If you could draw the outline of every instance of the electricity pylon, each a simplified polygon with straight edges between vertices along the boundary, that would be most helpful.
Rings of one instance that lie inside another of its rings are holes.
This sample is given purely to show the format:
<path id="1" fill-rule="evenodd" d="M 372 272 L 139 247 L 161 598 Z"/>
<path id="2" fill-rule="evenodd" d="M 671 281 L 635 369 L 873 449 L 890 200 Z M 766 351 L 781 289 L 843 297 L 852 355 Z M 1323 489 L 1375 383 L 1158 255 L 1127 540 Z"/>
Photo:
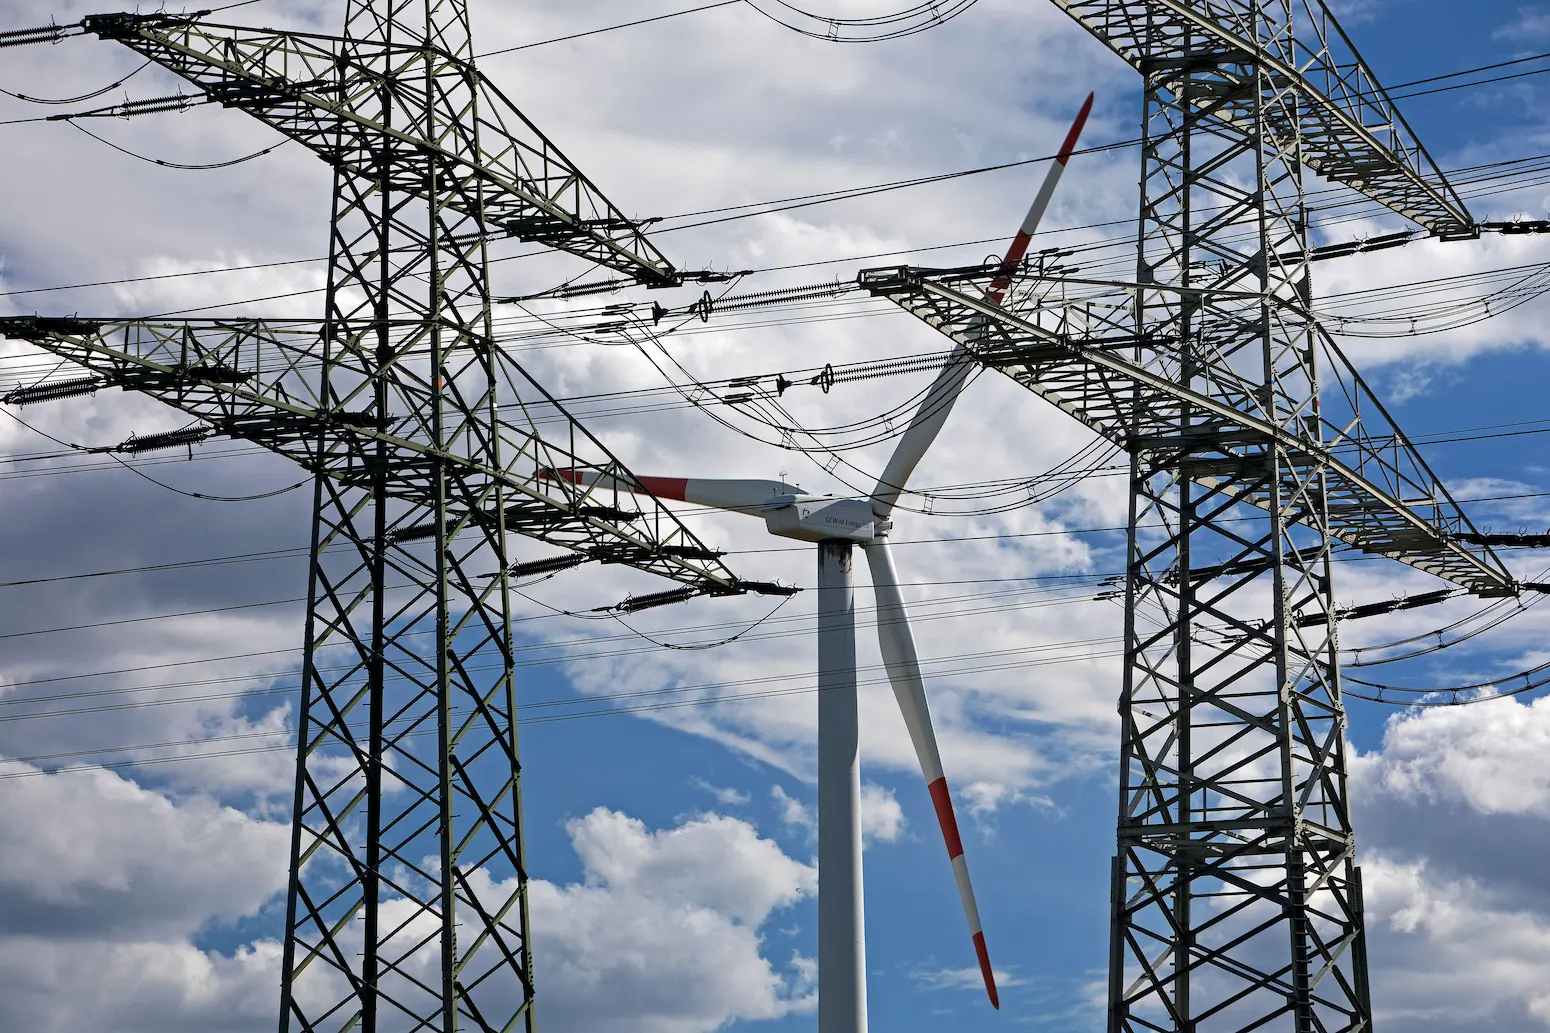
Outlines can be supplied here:
<path id="1" fill-rule="evenodd" d="M 1515 583 L 1488 549 L 1467 544 L 1468 521 L 1312 315 L 1307 170 L 1351 187 L 1445 239 L 1478 236 L 1470 215 L 1319 0 L 1054 0 L 1145 77 L 1139 251 L 1135 282 L 1032 279 L 1002 308 L 985 297 L 996 266 L 946 271 L 900 269 L 863 272 L 861 284 L 889 298 L 1130 453 L 1130 494 L 1119 812 L 1113 876 L 1108 1022 L 1110 1032 L 1363 1031 L 1372 1023 L 1360 881 L 1347 798 L 1343 713 L 1331 578 L 1331 548 L 1337 543 L 1412 565 L 1487 596 L 1513 593 Z"/>
<path id="2" fill-rule="evenodd" d="M 112 14 L 33 33 L 42 42 L 85 31 L 126 45 L 196 86 L 198 99 L 244 110 L 315 153 L 335 170 L 327 292 L 322 320 L 102 320 L 26 316 L 0 321 L 0 335 L 27 341 L 89 369 L 91 377 L 13 392 L 10 401 L 59 397 L 109 385 L 143 392 L 196 416 L 198 426 L 138 445 L 224 434 L 266 446 L 316 474 L 280 1031 L 532 1030 L 534 1013 L 508 592 L 510 535 L 526 535 L 599 560 L 665 575 L 684 584 L 674 597 L 775 589 L 739 581 L 666 510 L 626 511 L 581 486 L 539 478 L 539 470 L 577 468 L 628 481 L 631 476 L 505 353 L 492 328 L 488 244 L 508 236 L 561 249 L 655 287 L 683 283 L 683 275 L 475 68 L 464 0 L 347 0 L 344 34 L 337 37 L 207 24 L 197 16 Z M 558 430 L 541 439 L 533 418 L 559 414 Z"/>

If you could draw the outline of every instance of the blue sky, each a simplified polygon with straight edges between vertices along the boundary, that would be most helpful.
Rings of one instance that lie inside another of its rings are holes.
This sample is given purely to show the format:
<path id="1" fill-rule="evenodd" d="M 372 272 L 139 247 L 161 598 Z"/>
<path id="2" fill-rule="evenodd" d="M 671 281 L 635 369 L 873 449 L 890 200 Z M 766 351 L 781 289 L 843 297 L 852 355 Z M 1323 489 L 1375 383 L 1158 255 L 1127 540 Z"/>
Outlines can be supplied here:
<path id="1" fill-rule="evenodd" d="M 84 704 L 55 696 L 97 690 L 150 706 L 1 722 L 0 778 L 0 1001 L 0 1033 L 272 1028 L 290 771 L 285 751 L 123 766 L 125 744 L 190 742 L 157 760 L 288 727 L 305 560 L 307 521 L 305 491 L 237 505 L 175 495 L 123 469 L 63 453 L 31 429 L 2 421 L 0 612 L 16 633 L 0 652 L 0 703 L 10 715 Z M 998 514 L 900 513 L 898 561 L 918 633 L 1005 1007 L 986 1006 L 929 803 L 886 686 L 862 685 L 863 747 L 871 833 L 866 858 L 871 1018 L 879 1030 L 1100 1029 L 1113 837 L 1116 659 L 1091 654 L 1120 631 L 1120 609 L 1087 580 L 1120 568 L 1120 536 L 1084 531 L 1123 522 L 1123 480 L 1095 476 L 1047 503 Z M 1087 91 L 1100 96 L 1087 143 L 1132 138 L 1139 116 L 1136 76 L 1043 0 L 984 0 L 948 26 L 892 43 L 842 47 L 790 34 L 738 5 L 488 59 L 482 66 L 629 213 L 689 212 L 1049 154 Z M 796 691 L 762 700 L 524 725 L 525 807 L 547 1029 L 665 1033 L 811 1030 L 813 694 Z M 1550 889 L 1538 860 L 1550 844 L 1550 707 L 1527 697 L 1417 715 L 1352 703 L 1353 789 L 1369 886 L 1378 1021 L 1420 1033 L 1529 1033 L 1550 1028 Z M 218 267 L 310 258 L 323 250 L 329 184 L 316 162 L 292 148 L 216 173 L 180 173 L 109 150 L 58 122 L 10 126 L 0 188 L 0 312 L 160 312 L 317 287 L 311 264 L 207 275 Z M 978 262 L 993 246 L 913 250 L 1010 234 L 1043 170 L 1038 166 L 659 236 L 684 267 L 797 268 L 749 279 L 750 291 L 842 278 L 869 264 Z M 522 669 L 524 702 L 574 701 L 541 717 L 609 709 L 595 695 L 709 685 L 736 693 L 761 677 L 798 691 L 811 679 L 810 596 L 740 642 L 699 654 L 649 649 L 614 623 L 544 617 L 547 607 L 588 608 L 656 587 L 612 569 L 574 571 L 532 587 L 520 633 L 539 661 Z M 1351 341 L 1357 360 L 1413 437 L 1545 419 L 1546 310 L 1542 301 L 1446 334 Z M 1351 35 L 1383 82 L 1399 83 L 1550 50 L 1550 4 L 1351 0 L 1340 7 Z M 672 343 L 674 357 L 701 379 L 765 373 L 944 348 L 926 329 L 877 305 L 832 306 L 810 322 L 737 328 L 714 322 Z M 975 382 L 918 478 L 924 488 L 1039 475 L 1088 443 L 1084 432 L 1004 379 Z M 812 490 L 845 490 L 815 459 L 755 443 L 682 405 L 599 416 L 592 424 L 638 473 L 789 477 Z M 1448 169 L 1545 154 L 1544 83 L 1532 77 L 1400 102 L 1439 164 Z M 1540 433 L 1427 446 L 1428 458 L 1483 528 L 1544 530 L 1550 522 Z M 1326 295 L 1475 272 L 1440 297 L 1461 308 L 1496 286 L 1487 271 L 1550 261 L 1550 247 L 1531 237 L 1425 244 L 1320 265 L 1315 290 Z M 1533 608 L 1461 647 L 1362 674 L 1395 684 L 1456 685 L 1544 663 L 1546 614 Z M 102 135 L 143 156 L 216 162 L 275 142 L 240 114 L 215 108 L 103 125 Z M 482 49 L 499 49 L 680 9 L 666 0 L 485 2 L 472 5 Z M 63 98 L 128 74 L 138 62 L 110 44 L 82 38 L 54 48 L 0 49 L 0 89 Z M 1093 248 L 1105 233 L 1080 227 L 1134 214 L 1134 153 L 1078 157 L 1049 217 L 1062 245 Z M 142 471 L 186 491 L 243 496 L 293 482 L 284 463 L 216 441 Z M 182 422 L 148 401 L 107 393 L 20 412 L 54 437 L 95 446 Z M 574 346 L 527 352 L 534 374 L 564 397 L 662 386 L 661 376 L 628 349 Z M 694 513 L 687 519 L 746 576 L 811 586 L 813 555 L 740 518 Z M 925 385 L 919 374 L 789 395 L 807 426 L 838 424 L 900 406 Z M 766 601 L 703 601 L 642 615 L 638 626 L 678 642 L 719 636 L 766 614 Z M 1343 565 L 1336 599 L 1357 604 L 1434 587 L 1423 576 L 1364 562 Z M 1352 627 L 1348 644 L 1378 643 L 1429 630 L 1479 608 L 1461 600 Z M 338 31 L 333 0 L 260 0 L 228 18 Z M 1546 187 L 1530 183 L 1470 202 L 1478 218 L 1550 214 Z M 501 264 L 499 291 L 535 291 L 580 271 L 556 259 Z M 90 13 L 66 0 L 18 0 L 0 31 Z M 22 585 L 9 582 L 251 553 L 256 560 Z M 33 352 L 0 345 L 0 386 L 31 382 L 48 371 Z M 1387 215 L 1330 228 L 1328 240 L 1400 229 Z M 153 97 L 175 86 L 147 71 L 112 93 Z M 310 315 L 315 296 L 226 310 Z M 193 273 L 44 294 L 38 287 Z M 33 116 L 34 107 L 0 96 L 0 119 Z M 860 664 L 876 664 L 875 639 L 863 614 Z M 852 457 L 864 471 L 881 467 L 886 442 Z"/>

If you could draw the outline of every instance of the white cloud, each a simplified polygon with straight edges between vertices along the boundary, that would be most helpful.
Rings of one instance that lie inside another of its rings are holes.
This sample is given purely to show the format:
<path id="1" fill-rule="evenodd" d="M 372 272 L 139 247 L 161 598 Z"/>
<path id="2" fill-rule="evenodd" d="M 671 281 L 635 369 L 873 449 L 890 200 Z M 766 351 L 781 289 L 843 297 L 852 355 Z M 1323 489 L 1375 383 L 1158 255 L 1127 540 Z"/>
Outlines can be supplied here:
<path id="1" fill-rule="evenodd" d="M 898 840 L 907 825 L 901 806 L 892 790 L 874 783 L 862 783 L 860 804 L 863 841 L 868 845 L 878 842 L 892 843 Z M 815 809 L 794 798 L 780 786 L 772 786 L 771 795 L 776 804 L 782 823 L 789 828 L 802 831 L 812 838 L 817 836 L 817 817 Z"/>
<path id="2" fill-rule="evenodd" d="M 746 822 L 709 813 L 657 831 L 619 812 L 599 807 L 565 826 L 585 871 L 581 882 L 562 884 L 536 879 L 529 884 L 534 963 L 535 1008 L 544 1028 L 559 1033 L 708 1033 L 737 1020 L 770 1019 L 812 1008 L 811 965 L 792 951 L 778 964 L 765 956 L 764 925 L 770 917 L 814 892 L 817 872 L 790 857 Z M 411 903 L 397 898 L 384 903 L 384 924 L 432 937 L 436 931 Z M 516 990 L 493 980 L 484 990 L 482 1009 L 501 1013 L 516 1004 L 506 996 Z M 505 899 L 513 888 L 478 871 L 469 877 L 481 899 Z M 421 951 L 403 977 L 434 983 L 438 958 L 434 951 Z M 402 989 L 411 999 L 421 992 L 406 982 Z"/>
<path id="3" fill-rule="evenodd" d="M 1384 7 L 1384 0 L 1327 0 L 1327 5 L 1340 19 L 1344 27 L 1349 28 L 1376 19 Z"/>
<path id="4" fill-rule="evenodd" d="M 488 61 L 485 66 L 625 210 L 658 215 L 1046 153 L 1083 93 L 1132 97 L 1135 77 L 1049 5 L 986 1 L 948 30 L 880 48 L 825 48 L 729 8 Z M 1044 799 L 1041 787 L 1110 768 L 1118 665 L 1111 656 L 1038 667 L 1039 652 L 1119 634 L 1119 610 L 1028 589 L 968 599 L 948 582 L 1103 569 L 1117 557 L 1062 529 L 1124 521 L 1124 478 L 1091 478 L 1053 505 L 993 517 L 899 516 L 901 539 L 1033 534 L 1020 540 L 946 542 L 898 550 L 925 658 L 972 657 L 927 671 L 948 774 L 976 816 Z M 595 971 L 637 987 L 664 965 L 663 986 L 691 1003 L 651 1000 L 670 1030 L 798 1007 L 805 962 L 762 963 L 756 915 L 787 898 L 792 872 L 738 827 L 712 823 L 654 832 L 614 815 L 574 826 L 589 882 L 535 888 L 535 908 L 565 907 L 577 940 L 540 943 L 541 988 L 561 1015 L 584 1016 Z M 60 124 L 21 128 L 3 175 L 7 196 L 36 199 L 2 213 L 7 289 L 207 268 L 223 263 L 312 256 L 324 250 L 328 170 L 294 146 L 218 175 L 172 173 L 109 153 Z M 38 908 L 144 930 L 167 924 L 156 943 L 10 946 L 16 1001 L 36 986 L 65 1001 L 74 969 L 107 973 L 99 1005 L 83 1000 L 67 1029 L 133 1027 L 132 1005 L 117 1019 L 111 1003 L 144 1000 L 166 1025 L 215 1030 L 250 1013 L 272 1026 L 271 1002 L 247 1008 L 243 994 L 274 976 L 268 945 L 228 958 L 195 950 L 177 929 L 254 906 L 263 881 L 234 885 L 248 862 L 212 848 L 232 872 L 202 871 L 190 815 L 249 847 L 262 834 L 232 823 L 214 802 L 123 797 L 192 879 L 190 901 L 179 904 L 141 853 L 153 838 L 105 817 L 94 862 L 45 843 L 57 872 L 24 857 L 18 870 L 37 877 Z M 1022 212 L 1036 169 L 663 237 L 683 264 L 776 265 L 1002 234 Z M 1489 815 L 1544 816 L 1546 790 L 1513 726 L 1469 727 L 1407 726 L 1370 766 L 1395 802 L 1451 801 Z M 255 540 L 231 514 L 212 522 L 207 508 L 176 523 L 177 504 L 158 495 L 154 517 L 122 510 L 122 493 L 54 476 L 26 482 L 46 518 L 35 551 L 102 548 L 115 565 L 137 562 L 153 527 L 154 562 L 192 556 L 188 527 L 213 528 L 208 554 L 304 544 L 305 527 Z M 918 486 L 1032 475 L 1081 448 L 1085 433 L 1003 379 L 979 380 L 920 471 Z M 897 317 L 677 338 L 674 352 L 698 375 L 737 374 L 941 348 L 931 331 Z M 667 411 L 590 422 L 643 473 L 699 468 L 773 475 L 783 465 L 817 491 L 844 488 L 804 459 L 713 430 L 699 413 Z M 769 624 L 784 634 L 697 656 L 649 654 L 569 665 L 582 691 L 715 685 L 785 673 L 798 686 L 812 664 L 805 626 Z M 133 638 L 81 640 L 5 664 L 11 678 L 55 675 L 87 653 L 147 664 L 299 642 L 298 622 L 199 621 L 134 627 Z M 813 697 L 798 694 L 655 713 L 654 717 L 801 776 L 812 774 Z M 0 300 L 16 312 L 163 309 L 315 286 L 315 267 L 304 266 Z M 1354 349 L 1363 364 L 1382 364 L 1402 392 L 1426 392 L 1472 354 L 1542 341 L 1544 321 L 1532 307 L 1466 331 Z M 1545 242 L 1526 238 L 1414 246 L 1321 267 L 1320 292 L 1543 260 Z M 268 729 L 286 715 L 212 703 L 177 711 L 159 707 L 67 722 L 42 751 Z M 181 116 L 114 123 L 113 136 L 147 153 L 200 160 L 251 151 L 275 138 L 238 113 L 213 107 Z M 475 5 L 481 47 L 494 49 L 633 18 L 630 2 L 544 3 Z M 8 84 L 43 79 L 61 95 L 93 88 L 139 63 L 123 47 L 82 39 L 60 47 L 7 50 Z M 624 350 L 573 346 L 525 355 L 538 378 L 564 394 L 636 389 L 659 379 Z M 1133 216 L 1134 168 L 1129 157 L 1088 156 L 1051 213 L 1067 223 Z M 785 397 L 800 420 L 816 426 L 875 414 L 925 386 L 918 376 Z M 108 393 L 51 411 L 73 439 L 107 444 L 157 425 L 145 404 Z M 288 784 L 290 758 L 284 753 L 147 770 L 183 774 L 180 786 L 263 793 Z M 865 763 L 915 775 L 914 756 L 894 705 L 881 684 L 862 688 Z M 621 599 L 630 576 L 613 567 L 549 582 L 539 594 L 588 607 Z M 711 878 L 706 898 L 674 872 L 712 854 L 770 868 L 754 879 Z M 337 32 L 338 3 L 270 0 L 263 19 Z M 712 987 L 691 942 L 698 935 L 737 958 L 739 1004 Z M 737 555 L 738 572 L 748 577 L 808 581 L 808 555 Z M 691 516 L 717 547 L 770 549 L 756 523 Z M 756 618 L 755 606 L 720 600 L 660 613 L 666 625 Z M 1133 135 L 1134 110 L 1100 108 L 1089 134 L 1094 143 Z M 498 266 L 502 284 L 540 286 L 557 265 L 538 261 Z M 869 830 L 882 840 L 900 835 L 902 812 L 891 798 L 869 808 Z M 59 608 L 103 605 L 94 595 L 138 602 L 137 591 L 92 582 Z M 42 24 L 61 4 L 18 0 L 13 24 Z M 811 830 L 811 809 L 777 789 L 783 821 Z M 762 281 L 754 290 L 854 271 L 840 264 Z M 5 850 L 50 831 L 29 812 Z M 987 247 L 929 253 L 928 262 L 978 261 Z M 58 198 L 100 196 L 105 188 L 135 204 L 69 205 Z M 30 805 L 93 810 L 55 789 Z M 979 658 L 999 649 L 1028 666 L 995 670 Z M 12 452 L 38 446 L 12 426 L 0 438 Z M 148 70 L 132 85 L 153 94 L 169 83 Z M 1523 9 L 1517 29 L 1537 33 L 1539 8 Z M 738 791 L 707 787 L 722 806 L 741 806 Z M 44 723 L 13 724 L 6 750 Z M 238 1002 L 224 1019 L 207 1005 L 228 993 Z M 861 663 L 877 662 L 863 614 Z M 90 514 L 90 535 L 61 525 L 75 514 Z M 1368 626 L 1385 629 L 1422 618 L 1401 613 Z M 1380 4 L 1347 0 L 1341 11 L 1372 14 Z M 1381 598 L 1391 580 L 1374 577 L 1360 585 Z M 1492 204 L 1540 207 L 1520 193 Z M 615 930 L 610 908 L 640 921 Z M 881 448 L 856 456 L 876 471 Z M 154 972 L 125 993 L 132 971 Z"/>
<path id="5" fill-rule="evenodd" d="M 0 789 L 0 1001 L 0 1032 L 71 1033 L 85 1028 L 127 1033 L 162 1031 L 249 1031 L 271 1027 L 278 1012 L 279 946 L 264 940 L 227 954 L 198 949 L 192 938 L 208 928 L 254 915 L 283 888 L 289 837 L 288 825 L 258 820 L 199 796 L 176 801 L 97 768 L 46 775 L 20 764 L 6 763 Z"/>
<path id="6" fill-rule="evenodd" d="M 910 972 L 910 977 L 918 986 L 928 990 L 974 990 L 983 992 L 984 983 L 982 973 L 976 965 L 964 968 L 946 969 L 923 969 Z M 1000 969 L 992 969 L 998 989 L 1025 985 L 1027 981 Z"/>
<path id="7" fill-rule="evenodd" d="M 1541 486 L 1520 480 L 1497 477 L 1458 478 L 1450 487 L 1456 498 L 1472 501 L 1466 507 L 1476 523 L 1502 532 L 1525 530 L 1537 532 L 1550 525 L 1550 513 Z"/>
<path id="8" fill-rule="evenodd" d="M 1536 5 L 1527 5 L 1519 7 L 1513 19 L 1494 30 L 1492 35 L 1494 39 L 1523 44 L 1541 41 L 1550 35 L 1550 13 Z"/>
<path id="9" fill-rule="evenodd" d="M 781 820 L 787 827 L 805 830 L 811 837 L 816 835 L 816 816 L 810 808 L 790 795 L 779 784 L 771 788 L 771 794 L 779 810 Z"/>
<path id="10" fill-rule="evenodd" d="M 978 780 L 965 785 L 959 794 L 968 803 L 971 814 L 980 821 L 982 828 L 988 828 L 984 821 L 1003 808 L 1015 804 L 1025 804 L 1046 808 L 1054 806 L 1049 795 L 1032 793 L 1004 782 L 985 780 Z"/>
<path id="11" fill-rule="evenodd" d="M 566 826 L 587 870 L 584 883 L 561 886 L 535 881 L 531 894 L 541 1016 L 546 1028 L 575 1033 L 707 1033 L 737 1019 L 770 1019 L 811 1008 L 811 967 L 796 959 L 782 971 L 763 956 L 760 928 L 773 913 L 815 892 L 816 870 L 791 858 L 746 822 L 710 814 L 668 830 L 653 831 L 637 820 L 600 808 Z"/>
<path id="12" fill-rule="evenodd" d="M 694 778 L 691 784 L 696 788 L 711 794 L 716 801 L 724 806 L 742 806 L 750 802 L 751 798 L 748 793 L 734 788 L 717 786 L 699 778 Z"/>
<path id="13" fill-rule="evenodd" d="M 1550 697 L 1524 703 L 1512 697 L 1465 706 L 1400 713 L 1387 721 L 1382 751 L 1352 755 L 1351 790 L 1361 847 L 1376 1022 L 1425 1033 L 1452 1033 L 1490 1028 L 1529 1030 L 1550 1027 L 1550 997 L 1542 975 L 1550 965 L 1550 896 L 1537 867 L 1524 862 L 1550 848 L 1550 778 L 1543 761 L 1550 738 Z"/>
<path id="14" fill-rule="evenodd" d="M 619 892 L 679 901 L 690 906 L 720 911 L 738 922 L 758 926 L 774 909 L 793 903 L 811 889 L 815 875 L 810 867 L 786 857 L 773 841 L 759 838 L 756 829 L 747 822 L 712 814 L 692 820 L 675 829 L 652 833 L 638 820 L 600 808 L 566 826 L 588 874 L 588 885 L 605 885 Z"/>
<path id="15" fill-rule="evenodd" d="M 1550 917 L 1532 910 L 1503 905 L 1472 880 L 1439 878 L 1422 862 L 1401 862 L 1370 856 L 1363 865 L 1369 935 L 1372 939 L 1375 1023 L 1415 1030 L 1481 1029 L 1494 1022 L 1504 1029 L 1550 1029 L 1550 987 L 1543 975 L 1550 967 Z"/>
<path id="16" fill-rule="evenodd" d="M 98 768 L 45 775 L 23 765 L 5 764 L 5 773 L 20 775 L 0 783 L 0 933 L 36 935 L 77 935 L 114 938 L 163 938 L 191 934 L 209 921 L 233 920 L 253 913 L 283 887 L 290 836 L 288 824 L 258 820 L 199 796 L 177 802 Z"/>
<path id="17" fill-rule="evenodd" d="M 1550 754 L 1550 696 L 1525 704 L 1509 697 L 1457 708 L 1439 708 L 1399 715 L 1389 721 L 1382 753 L 1357 758 L 1353 766 L 1364 787 L 1409 802 L 1461 803 L 1483 814 L 1527 815 L 1550 819 L 1550 765 L 1544 761 Z"/>
<path id="18" fill-rule="evenodd" d="M 0 1009 L 0 1030 L 4 1033 L 78 1033 L 82 1030 L 100 1030 L 106 1033 L 255 1033 L 273 1029 L 279 1010 L 280 944 L 266 940 L 229 954 L 200 950 L 186 941 L 109 942 L 88 938 L 0 937 L 0 993 L 6 1005 Z"/>
<path id="19" fill-rule="evenodd" d="M 0 1033 L 73 1033 L 84 1028 L 128 1032 L 252 1033 L 272 1027 L 278 1004 L 279 944 L 261 939 L 227 953 L 198 948 L 194 936 L 213 925 L 251 916 L 278 898 L 289 839 L 287 826 L 253 819 L 200 797 L 176 802 L 97 769 L 0 781 L 0 1001 Z M 762 928 L 770 917 L 815 892 L 816 873 L 739 820 L 708 814 L 656 832 L 626 815 L 600 808 L 566 826 L 586 873 L 582 882 L 565 885 L 534 879 L 530 889 L 540 1003 L 546 1028 L 577 1033 L 639 1030 L 648 1033 L 708 1033 L 738 1019 L 773 1018 L 813 1006 L 811 961 L 790 953 L 778 965 L 765 957 Z"/>
<path id="20" fill-rule="evenodd" d="M 902 809 L 892 790 L 872 783 L 863 783 L 861 790 L 861 821 L 864 840 L 872 842 L 895 842 L 902 833 L 906 824 Z"/>

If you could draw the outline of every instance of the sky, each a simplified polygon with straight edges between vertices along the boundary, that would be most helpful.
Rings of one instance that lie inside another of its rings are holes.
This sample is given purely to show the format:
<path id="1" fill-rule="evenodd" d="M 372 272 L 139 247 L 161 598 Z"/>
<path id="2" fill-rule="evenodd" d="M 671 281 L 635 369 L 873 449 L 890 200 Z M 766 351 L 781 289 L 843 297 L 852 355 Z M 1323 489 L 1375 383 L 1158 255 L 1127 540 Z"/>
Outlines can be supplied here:
<path id="1" fill-rule="evenodd" d="M 0 415 L 0 1033 L 265 1030 L 275 1023 L 292 760 L 283 743 L 293 721 L 310 498 L 287 463 L 220 438 L 127 467 L 50 441 L 102 446 L 185 422 L 153 401 L 106 391 Z M 1101 1030 L 1115 805 L 1120 606 L 1102 582 L 1123 566 L 1124 483 L 1101 471 L 1034 505 L 1028 485 L 1092 443 L 1085 430 L 1009 381 L 988 372 L 974 382 L 920 471 L 893 535 L 949 776 L 965 812 L 965 842 L 1003 992 L 1000 1013 L 986 1005 L 934 819 L 868 627 L 869 586 L 858 584 L 869 996 L 876 1028 Z M 663 586 L 612 568 L 581 568 L 524 589 L 519 612 L 525 807 L 541 1025 L 549 1031 L 800 1031 L 814 1028 L 815 881 L 812 593 L 772 600 L 702 600 L 621 622 L 558 617 Z M 653 218 L 656 243 L 682 267 L 761 271 L 734 288 L 753 291 L 852 279 L 863 267 L 973 263 L 1002 250 L 1045 169 L 1041 164 L 700 226 L 687 214 L 1047 156 L 1089 90 L 1098 95 L 1087 144 L 1134 138 L 1141 99 L 1136 74 L 1044 0 L 979 0 L 951 22 L 903 40 L 840 45 L 783 29 L 746 3 L 489 56 L 480 66 L 629 215 Z M 1532 1033 L 1550 1028 L 1550 751 L 1550 703 L 1533 691 L 1456 708 L 1407 709 L 1350 701 L 1351 790 L 1365 880 L 1376 1022 L 1416 1033 Z M 86 125 L 107 144 L 62 121 L 0 124 L 0 313 L 315 315 L 329 201 L 326 168 L 293 145 L 220 170 L 183 170 L 270 149 L 279 138 L 238 112 L 215 107 Z M 1314 287 L 1350 355 L 1481 528 L 1503 531 L 1550 528 L 1550 466 L 1541 459 L 1550 308 L 1535 298 L 1550 242 L 1520 236 L 1408 246 L 1319 264 Z M 555 337 L 522 341 L 521 360 L 638 474 L 773 477 L 840 494 L 882 468 L 888 441 L 849 452 L 832 471 L 732 407 L 694 408 L 634 349 Z M 946 342 L 882 302 L 848 300 L 691 325 L 663 342 L 686 375 L 704 381 L 943 351 Z M 1344 0 L 1338 13 L 1380 80 L 1394 85 L 1550 51 L 1550 5 L 1436 0 Z M 1376 683 L 1439 688 L 1487 682 L 1549 661 L 1550 608 L 1460 600 L 1343 626 L 1349 661 L 1370 662 L 1385 642 L 1463 640 L 1445 650 L 1347 673 Z M 1399 102 L 1440 168 L 1470 170 L 1550 153 L 1544 77 L 1531 75 Z M 0 52 L 0 122 L 176 91 L 176 83 L 109 42 L 81 38 Z M 1085 270 L 1126 277 L 1139 156 L 1121 148 L 1075 158 L 1045 225 Z M 697 6 L 689 0 L 473 0 L 478 51 L 486 54 Z M 686 511 L 685 519 L 741 576 L 812 587 L 812 552 L 738 516 Z M 790 391 L 783 400 L 805 427 L 832 429 L 908 406 L 930 372 Z M 1508 187 L 1478 171 L 1456 176 L 1477 219 L 1550 216 L 1550 197 L 1528 163 Z M 1440 586 L 1381 560 L 1340 564 L 1335 599 L 1363 604 Z M 238 23 L 338 32 L 336 0 L 260 0 L 219 16 Z M 1403 222 L 1331 193 L 1316 213 L 1321 244 L 1395 232 Z M 530 294 L 585 272 L 571 258 L 500 261 L 496 292 Z M 602 302 L 691 304 L 699 287 L 531 304 L 532 313 L 565 321 Z M 76 20 L 97 8 L 59 0 L 11 0 L 0 30 Z M 0 388 L 32 382 L 56 370 L 28 347 L 0 342 Z M 815 13 L 878 13 L 890 3 L 810 0 Z M 47 110 L 12 96 L 72 98 L 121 81 L 99 99 Z M 1528 551 L 1506 559 L 1524 580 L 1550 580 Z M 637 633 L 681 645 L 737 640 L 701 651 L 662 649 Z M 1420 296 L 1393 287 L 1451 277 Z M 515 334 L 533 318 L 503 307 Z"/>

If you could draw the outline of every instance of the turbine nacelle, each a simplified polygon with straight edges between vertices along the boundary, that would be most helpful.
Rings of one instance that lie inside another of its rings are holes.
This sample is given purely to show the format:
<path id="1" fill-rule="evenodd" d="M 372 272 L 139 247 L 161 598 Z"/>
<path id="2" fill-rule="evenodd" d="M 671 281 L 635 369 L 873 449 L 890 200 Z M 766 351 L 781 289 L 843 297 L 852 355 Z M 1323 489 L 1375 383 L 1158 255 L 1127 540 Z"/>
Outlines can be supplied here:
<path id="1" fill-rule="evenodd" d="M 811 543 L 839 539 L 863 545 L 881 541 L 893 524 L 875 514 L 872 500 L 835 498 L 802 492 L 799 486 L 771 480 L 640 477 L 628 481 L 610 475 L 579 469 L 548 469 L 540 472 L 540 478 L 562 481 L 584 487 L 640 494 L 647 493 L 661 500 L 678 501 L 763 518 L 770 534 Z"/>
<path id="2" fill-rule="evenodd" d="M 792 496 L 792 503 L 767 511 L 764 515 L 770 534 L 808 542 L 842 539 L 865 545 L 881 541 L 892 526 L 891 522 L 879 519 L 874 515 L 871 500 L 841 499 L 813 496 Z"/>

